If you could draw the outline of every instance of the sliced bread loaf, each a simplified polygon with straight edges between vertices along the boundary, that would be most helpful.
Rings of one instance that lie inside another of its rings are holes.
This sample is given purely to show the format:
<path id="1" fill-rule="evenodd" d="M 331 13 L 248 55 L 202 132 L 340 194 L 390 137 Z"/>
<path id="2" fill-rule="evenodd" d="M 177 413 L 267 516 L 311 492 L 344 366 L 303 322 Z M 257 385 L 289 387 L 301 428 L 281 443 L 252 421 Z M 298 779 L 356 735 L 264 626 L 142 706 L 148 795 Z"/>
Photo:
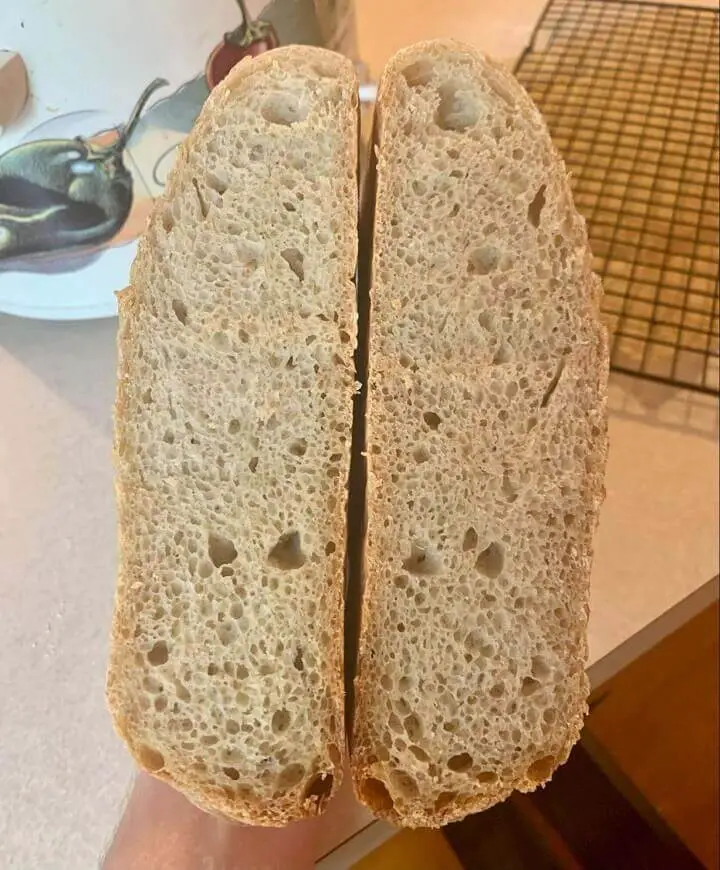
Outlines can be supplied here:
<path id="1" fill-rule="evenodd" d="M 606 444 L 607 340 L 597 312 L 601 285 L 592 273 L 584 222 L 574 208 L 565 168 L 533 103 L 512 76 L 468 46 L 439 40 L 404 49 L 390 61 L 381 80 L 377 110 L 377 165 L 367 421 L 368 463 L 368 538 L 351 763 L 357 794 L 376 814 L 409 826 L 439 825 L 495 804 L 515 789 L 529 791 L 546 781 L 567 756 L 582 727 L 589 685 L 584 671 L 592 538 L 602 497 Z"/>
<path id="2" fill-rule="evenodd" d="M 180 153 L 163 198 L 156 205 L 132 268 L 131 285 L 120 297 L 119 372 L 116 414 L 116 457 L 120 536 L 120 561 L 107 692 L 115 726 L 143 768 L 170 782 L 203 808 L 254 824 L 278 824 L 317 813 L 339 784 L 344 752 L 342 652 L 342 596 L 346 493 L 354 386 L 356 223 L 357 84 L 351 62 L 321 49 L 291 46 L 243 63 L 212 93 Z"/>

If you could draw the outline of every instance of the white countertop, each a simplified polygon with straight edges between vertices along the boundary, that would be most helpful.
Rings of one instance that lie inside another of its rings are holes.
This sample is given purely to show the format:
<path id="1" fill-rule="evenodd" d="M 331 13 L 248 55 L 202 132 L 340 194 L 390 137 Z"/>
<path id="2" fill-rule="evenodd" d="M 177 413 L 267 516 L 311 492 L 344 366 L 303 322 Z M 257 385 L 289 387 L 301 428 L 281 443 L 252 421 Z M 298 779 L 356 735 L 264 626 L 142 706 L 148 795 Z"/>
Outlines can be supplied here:
<path id="1" fill-rule="evenodd" d="M 113 732 L 104 705 L 104 670 L 115 573 L 116 551 L 111 463 L 111 407 L 115 378 L 114 320 L 71 324 L 50 324 L 0 317 L 0 713 L 0 867 L 22 870 L 88 870 L 97 866 L 97 857 L 118 816 L 120 803 L 131 777 L 131 763 Z"/>

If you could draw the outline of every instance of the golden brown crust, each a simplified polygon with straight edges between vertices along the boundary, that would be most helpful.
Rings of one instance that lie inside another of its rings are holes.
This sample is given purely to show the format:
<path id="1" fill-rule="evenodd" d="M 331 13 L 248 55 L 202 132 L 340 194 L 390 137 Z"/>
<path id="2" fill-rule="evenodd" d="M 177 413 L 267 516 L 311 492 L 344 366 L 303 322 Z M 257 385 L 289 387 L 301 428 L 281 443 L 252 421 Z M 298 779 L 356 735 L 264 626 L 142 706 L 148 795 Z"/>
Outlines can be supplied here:
<path id="1" fill-rule="evenodd" d="M 575 212 L 563 161 L 549 142 L 548 132 L 532 101 L 514 79 L 472 47 L 453 41 L 440 40 L 421 43 L 400 51 L 388 62 L 381 79 L 375 116 L 378 166 L 373 273 L 378 276 L 378 238 L 391 234 L 390 217 L 397 180 L 383 155 L 388 142 L 385 120 L 403 112 L 407 100 L 402 71 L 420 59 L 441 58 L 448 54 L 462 55 L 466 68 L 480 72 L 493 70 L 501 89 L 509 91 L 517 109 L 533 124 L 535 138 L 551 150 L 552 165 L 547 169 L 554 186 L 563 191 L 575 244 L 586 253 L 577 297 L 587 299 L 588 346 L 579 348 L 567 359 L 566 376 L 591 385 L 578 400 L 586 405 L 584 412 L 593 421 L 594 441 L 591 459 L 582 497 L 585 505 L 581 561 L 577 574 L 568 581 L 568 592 L 581 614 L 568 656 L 576 687 L 574 703 L 561 727 L 537 748 L 536 758 L 524 774 L 515 767 L 512 773 L 485 784 L 479 781 L 470 795 L 462 788 L 439 794 L 408 789 L 399 811 L 391 782 L 394 763 L 373 732 L 374 721 L 387 714 L 376 707 L 378 678 L 376 642 L 383 616 L 373 604 L 379 601 L 385 580 L 387 553 L 367 551 L 358 675 L 355 680 L 354 734 L 351 749 L 351 769 L 357 797 L 378 816 L 408 827 L 445 825 L 504 800 L 513 790 L 530 791 L 545 783 L 559 765 L 565 762 L 580 733 L 586 709 L 588 683 L 583 671 L 587 653 L 585 635 L 592 545 L 591 540 L 603 494 L 603 474 L 607 450 L 606 397 L 608 354 L 606 333 L 599 320 L 600 281 L 590 270 L 590 255 L 583 221 Z M 373 526 L 380 527 L 384 517 L 378 503 L 373 504 L 373 496 L 394 484 L 372 468 L 373 427 L 379 425 L 373 385 L 390 377 L 381 367 L 383 348 L 374 343 L 371 323 L 370 354 L 370 385 L 368 403 L 368 527 L 372 537 Z M 432 734 L 436 747 L 443 739 L 442 734 Z M 431 753 L 431 766 L 440 760 Z M 377 302 L 371 290 L 372 305 Z"/>
<path id="2" fill-rule="evenodd" d="M 193 129 L 181 147 L 163 196 L 156 203 L 145 235 L 140 241 L 131 277 L 131 286 L 119 294 L 118 373 L 115 413 L 115 442 L 116 492 L 119 520 L 120 564 L 115 602 L 106 693 L 115 728 L 141 768 L 179 789 L 198 807 L 230 819 L 251 824 L 277 826 L 322 812 L 330 796 L 336 792 L 341 782 L 345 748 L 342 617 L 342 571 L 331 588 L 323 592 L 337 616 L 330 627 L 332 633 L 328 641 L 331 664 L 324 677 L 334 716 L 330 716 L 332 733 L 327 733 L 327 747 L 334 774 L 331 788 L 320 796 L 306 793 L 298 796 L 297 788 L 275 794 L 271 800 L 258 798 L 250 784 L 233 788 L 209 785 L 194 775 L 192 766 L 182 761 L 182 750 L 177 748 L 159 757 L 137 731 L 143 715 L 131 690 L 138 681 L 132 639 L 135 626 L 131 603 L 134 595 L 140 594 L 144 575 L 152 573 L 153 566 L 134 564 L 131 516 L 137 493 L 131 488 L 126 471 L 133 458 L 126 455 L 122 443 L 128 411 L 128 396 L 134 372 L 129 361 L 136 347 L 140 311 L 145 295 L 138 290 L 151 280 L 149 267 L 155 255 L 153 227 L 169 202 L 176 196 L 194 147 L 210 134 L 215 112 L 238 92 L 251 87 L 272 68 L 291 70 L 304 63 L 329 69 L 341 84 L 347 99 L 341 129 L 348 131 L 344 160 L 354 172 L 357 156 L 357 123 L 356 80 L 352 64 L 340 55 L 315 47 L 293 46 L 281 48 L 238 64 L 209 97 Z M 354 271 L 357 241 L 354 232 L 338 243 L 339 256 L 354 265 L 347 270 Z M 344 537 L 344 506 L 338 503 L 332 536 L 340 543 Z M 347 205 L 355 213 L 355 200 Z M 351 412 L 348 398 L 348 418 Z"/>

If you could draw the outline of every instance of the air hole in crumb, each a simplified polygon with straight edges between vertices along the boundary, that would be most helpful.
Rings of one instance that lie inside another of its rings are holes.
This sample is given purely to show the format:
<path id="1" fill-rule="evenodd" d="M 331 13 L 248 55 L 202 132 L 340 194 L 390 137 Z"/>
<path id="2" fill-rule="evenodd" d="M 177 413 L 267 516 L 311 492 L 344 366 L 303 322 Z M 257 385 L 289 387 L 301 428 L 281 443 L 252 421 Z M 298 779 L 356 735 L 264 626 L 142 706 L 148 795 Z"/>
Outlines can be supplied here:
<path id="1" fill-rule="evenodd" d="M 478 784 L 489 784 L 497 782 L 498 778 L 498 774 L 493 771 L 481 771 L 476 777 Z"/>
<path id="2" fill-rule="evenodd" d="M 480 120 L 480 107 L 476 97 L 467 92 L 465 83 L 458 81 L 449 81 L 442 84 L 438 90 L 440 97 L 439 104 L 435 114 L 435 122 L 440 129 L 458 132 L 463 132 L 474 126 Z"/>
<path id="3" fill-rule="evenodd" d="M 333 786 L 334 778 L 331 773 L 325 772 L 316 775 L 310 779 L 305 788 L 303 794 L 303 801 L 308 801 L 315 805 L 315 811 L 319 814 L 330 796 Z"/>
<path id="4" fill-rule="evenodd" d="M 226 731 L 230 734 L 238 734 L 240 730 L 240 725 L 236 720 L 232 719 L 228 719 L 225 724 Z"/>
<path id="5" fill-rule="evenodd" d="M 167 663 L 169 654 L 167 644 L 163 641 L 158 641 L 147 654 L 147 658 L 149 663 L 154 666 L 158 666 Z"/>
<path id="6" fill-rule="evenodd" d="M 478 322 L 481 327 L 485 330 L 491 332 L 494 330 L 495 323 L 494 318 L 492 314 L 488 312 L 480 312 L 478 316 Z"/>
<path id="7" fill-rule="evenodd" d="M 528 219 L 533 227 L 538 228 L 540 223 L 541 213 L 545 203 L 545 197 L 546 185 L 541 185 L 532 201 L 528 207 Z"/>
<path id="8" fill-rule="evenodd" d="M 399 361 L 401 366 L 405 368 L 411 368 L 414 364 L 413 360 L 406 352 L 401 352 L 399 356 Z"/>
<path id="9" fill-rule="evenodd" d="M 483 245 L 472 250 L 469 255 L 468 259 L 467 272 L 470 274 L 481 275 L 485 275 L 489 274 L 496 269 L 500 261 L 501 253 L 497 248 L 491 245 Z"/>
<path id="10" fill-rule="evenodd" d="M 187 307 L 184 302 L 178 299 L 173 299 L 171 305 L 172 303 L 172 308 L 177 318 L 181 323 L 181 324 L 185 325 L 187 321 Z"/>
<path id="11" fill-rule="evenodd" d="M 393 786 L 399 793 L 402 797 L 411 798 L 417 796 L 419 791 L 417 783 L 410 774 L 397 768 L 390 773 L 390 781 Z"/>
<path id="12" fill-rule="evenodd" d="M 189 691 L 185 685 L 180 681 L 176 679 L 174 683 L 176 694 L 179 700 L 186 701 L 190 700 L 191 696 Z"/>
<path id="13" fill-rule="evenodd" d="M 407 748 L 414 756 L 417 760 L 423 763 L 427 763 L 430 759 L 426 752 L 420 747 L 415 745 L 411 745 Z"/>
<path id="14" fill-rule="evenodd" d="M 278 91 L 267 96 L 261 108 L 261 113 L 264 119 L 271 123 L 289 126 L 306 119 L 309 113 L 309 103 L 303 99 L 302 94 L 288 91 Z"/>
<path id="15" fill-rule="evenodd" d="M 548 755 L 536 760 L 530 765 L 527 772 L 527 776 L 531 781 L 539 783 L 548 779 L 551 775 L 557 763 L 557 759 L 552 755 Z"/>
<path id="16" fill-rule="evenodd" d="M 295 669 L 301 672 L 304 670 L 303 649 L 302 647 L 298 647 L 295 656 L 293 660 L 293 665 Z"/>
<path id="17" fill-rule="evenodd" d="M 548 664 L 546 659 L 542 656 L 533 656 L 531 660 L 531 672 L 534 677 L 539 680 L 545 680 L 551 675 L 551 669 Z"/>
<path id="18" fill-rule="evenodd" d="M 430 459 L 430 455 L 429 451 L 426 447 L 421 445 L 415 448 L 412 454 L 415 461 L 419 464 L 426 462 Z"/>
<path id="19" fill-rule="evenodd" d="M 442 421 L 440 417 L 437 413 L 430 411 L 423 413 L 423 420 L 429 428 L 434 431 L 438 429 Z"/>
<path id="20" fill-rule="evenodd" d="M 228 426 L 228 433 L 231 435 L 235 435 L 240 431 L 241 425 L 239 419 L 234 418 L 229 421 Z"/>
<path id="21" fill-rule="evenodd" d="M 440 573 L 441 569 L 441 564 L 438 557 L 424 548 L 413 543 L 411 546 L 410 556 L 403 560 L 403 568 L 410 573 L 421 576 L 426 575 L 435 575 Z"/>
<path id="22" fill-rule="evenodd" d="M 254 457 L 249 460 L 248 465 L 249 469 L 252 473 L 256 472 L 259 460 L 259 457 Z"/>
<path id="23" fill-rule="evenodd" d="M 325 547 L 325 551 L 326 555 L 332 555 L 336 550 L 336 545 L 334 541 L 329 541 Z"/>
<path id="24" fill-rule="evenodd" d="M 485 634 L 479 629 L 472 629 L 466 636 L 464 642 L 465 646 L 473 656 L 478 656 L 481 658 L 491 658 L 495 654 L 495 649 L 493 645 L 488 643 Z"/>
<path id="25" fill-rule="evenodd" d="M 207 203 L 204 198 L 199 185 L 198 181 L 196 177 L 192 177 L 191 181 L 196 193 L 202 217 L 206 219 L 208 212 L 208 207 Z"/>
<path id="26" fill-rule="evenodd" d="M 420 59 L 403 68 L 401 72 L 409 87 L 413 88 L 423 86 L 429 84 L 432 79 L 434 71 L 433 63 L 426 59 Z"/>
<path id="27" fill-rule="evenodd" d="M 230 340 L 226 333 L 221 331 L 216 331 L 212 336 L 211 340 L 213 344 L 218 350 L 225 351 L 229 350 L 230 346 Z"/>
<path id="28" fill-rule="evenodd" d="M 281 535 L 280 537 L 269 553 L 268 560 L 271 565 L 282 570 L 292 570 L 300 568 L 305 564 L 306 558 L 301 548 L 300 532 L 294 531 Z"/>
<path id="29" fill-rule="evenodd" d="M 231 767 L 224 767 L 223 772 L 228 778 L 234 781 L 238 780 L 240 775 L 238 769 Z"/>
<path id="30" fill-rule="evenodd" d="M 534 694 L 540 687 L 540 683 L 535 679 L 531 677 L 527 677 L 523 679 L 521 690 L 521 694 L 524 696 L 528 696 Z"/>
<path id="31" fill-rule="evenodd" d="M 307 441 L 304 438 L 298 439 L 291 443 L 289 451 L 293 456 L 301 457 L 305 455 L 307 451 Z"/>
<path id="32" fill-rule="evenodd" d="M 517 500 L 518 494 L 516 489 L 513 485 L 510 479 L 508 472 L 504 470 L 501 487 L 501 491 L 509 503 L 512 503 Z"/>
<path id="33" fill-rule="evenodd" d="M 144 690 L 153 694 L 161 693 L 163 690 L 163 684 L 159 681 L 151 677 L 145 677 L 142 684 Z"/>
<path id="34" fill-rule="evenodd" d="M 422 736 L 423 731 L 421 722 L 418 716 L 414 714 L 409 714 L 403 721 L 403 725 L 410 739 L 414 741 L 418 738 Z"/>
<path id="35" fill-rule="evenodd" d="M 226 621 L 218 625 L 216 630 L 219 640 L 223 646 L 228 646 L 236 640 L 238 636 L 238 629 L 234 623 Z"/>
<path id="36" fill-rule="evenodd" d="M 464 552 L 474 550 L 478 544 L 478 536 L 476 531 L 473 527 L 469 527 L 465 533 L 462 548 Z"/>
<path id="37" fill-rule="evenodd" d="M 460 773 L 467 771 L 472 767 L 473 763 L 472 756 L 465 752 L 453 756 L 448 760 L 447 765 L 450 770 Z"/>
<path id="38" fill-rule="evenodd" d="M 511 362 L 513 358 L 513 351 L 511 347 L 507 342 L 502 342 L 494 356 L 492 361 L 494 365 L 505 364 Z"/>
<path id="39" fill-rule="evenodd" d="M 284 788 L 291 788 L 299 784 L 305 775 L 305 769 L 303 765 L 298 763 L 293 763 L 284 768 L 280 774 L 278 780 L 278 784 Z"/>
<path id="40" fill-rule="evenodd" d="M 445 791 L 440 793 L 435 801 L 434 808 L 436 812 L 441 811 L 456 800 L 458 796 L 457 792 Z"/>
<path id="41" fill-rule="evenodd" d="M 150 772 L 155 772 L 163 768 L 165 763 L 163 755 L 158 751 L 145 745 L 140 745 L 137 750 L 137 757 L 140 765 Z"/>
<path id="42" fill-rule="evenodd" d="M 546 408 L 548 405 L 561 379 L 564 369 L 565 362 L 564 357 L 558 361 L 556 370 L 545 392 L 541 401 L 541 408 Z"/>
<path id="43" fill-rule="evenodd" d="M 360 781 L 358 788 L 360 795 L 364 798 L 364 802 L 371 808 L 387 812 L 393 810 L 394 806 L 392 798 L 385 784 L 378 779 L 371 777 Z"/>
<path id="44" fill-rule="evenodd" d="M 494 579 L 500 575 L 503 569 L 504 563 L 504 551 L 502 545 L 493 542 L 479 554 L 475 564 L 476 569 L 489 578 Z"/>
<path id="45" fill-rule="evenodd" d="M 228 181 L 227 177 L 221 177 L 216 169 L 216 171 L 207 171 L 205 178 L 205 182 L 208 187 L 216 192 L 221 196 L 228 190 Z"/>
<path id="46" fill-rule="evenodd" d="M 163 439 L 164 443 L 173 444 L 175 439 L 174 433 L 169 430 L 164 433 Z"/>
<path id="47" fill-rule="evenodd" d="M 292 272 L 293 272 L 302 284 L 304 280 L 305 275 L 304 270 L 304 258 L 302 253 L 296 248 L 288 248 L 281 251 L 281 256 L 287 263 Z"/>
<path id="48" fill-rule="evenodd" d="M 211 560 L 216 567 L 232 563 L 236 558 L 238 554 L 236 549 L 232 541 L 222 536 L 212 533 L 208 534 L 208 552 Z"/>
<path id="49" fill-rule="evenodd" d="M 272 717 L 271 726 L 273 733 L 277 735 L 284 733 L 288 728 L 290 724 L 290 715 L 288 711 L 284 709 L 282 709 L 275 712 Z"/>

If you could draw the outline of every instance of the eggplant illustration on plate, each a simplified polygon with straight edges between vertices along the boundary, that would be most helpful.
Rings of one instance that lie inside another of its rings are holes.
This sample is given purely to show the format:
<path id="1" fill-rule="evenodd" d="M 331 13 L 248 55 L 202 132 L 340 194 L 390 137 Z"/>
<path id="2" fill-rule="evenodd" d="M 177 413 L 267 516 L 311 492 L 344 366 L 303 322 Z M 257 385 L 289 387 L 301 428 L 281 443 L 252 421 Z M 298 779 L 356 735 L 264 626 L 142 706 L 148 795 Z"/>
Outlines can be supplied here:
<path id="1" fill-rule="evenodd" d="M 271 24 L 262 20 L 253 20 L 248 12 L 245 0 L 236 0 L 242 16 L 242 23 L 231 32 L 225 34 L 223 42 L 216 46 L 210 55 L 206 64 L 205 74 L 209 89 L 213 88 L 228 75 L 231 69 L 245 57 L 252 57 L 278 46 L 276 34 Z"/>
<path id="2" fill-rule="evenodd" d="M 133 109 L 127 122 L 109 142 L 97 142 L 79 137 L 72 139 L 41 139 L 21 144 L 0 155 L 0 267 L 11 260 L 99 247 L 111 240 L 122 228 L 130 213 L 133 201 L 133 178 L 123 159 L 123 152 L 136 127 L 146 103 L 157 89 L 168 84 L 165 79 L 155 79 L 144 90 Z"/>

